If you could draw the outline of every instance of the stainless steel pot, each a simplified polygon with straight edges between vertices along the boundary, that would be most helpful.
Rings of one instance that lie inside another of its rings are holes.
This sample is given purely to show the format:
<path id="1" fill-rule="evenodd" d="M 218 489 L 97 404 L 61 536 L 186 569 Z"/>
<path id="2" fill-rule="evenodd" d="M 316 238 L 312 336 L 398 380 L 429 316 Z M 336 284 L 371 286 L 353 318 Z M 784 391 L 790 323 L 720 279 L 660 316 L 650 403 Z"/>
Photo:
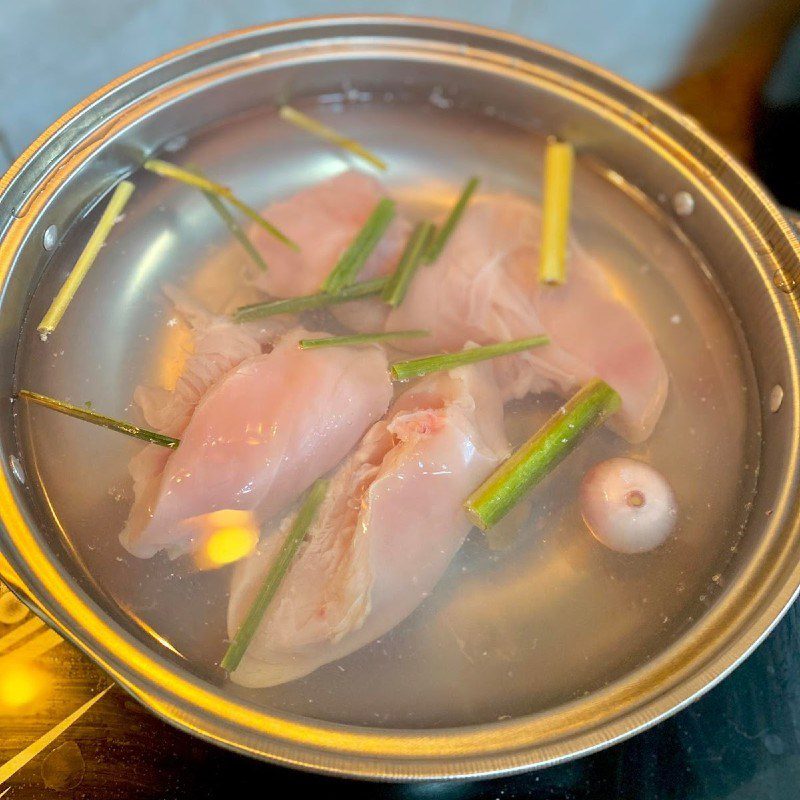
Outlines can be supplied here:
<path id="1" fill-rule="evenodd" d="M 0 395 L 11 397 L 19 367 L 19 333 L 36 286 L 47 275 L 51 248 L 120 177 L 136 169 L 146 155 L 166 143 L 255 107 L 291 96 L 320 94 L 349 80 L 364 91 L 383 90 L 402 79 L 408 87 L 458 86 L 463 103 L 487 103 L 521 124 L 577 140 L 583 153 L 603 164 L 665 210 L 676 193 L 688 192 L 695 202 L 691 215 L 674 214 L 674 223 L 703 256 L 735 312 L 753 361 L 762 438 L 758 490 L 724 591 L 699 621 L 653 660 L 601 690 L 545 713 L 472 727 L 407 731 L 361 728 L 278 714 L 235 700 L 144 646 L 110 612 L 101 589 L 82 576 L 69 552 L 36 512 L 36 466 L 25 464 L 30 480 L 22 485 L 13 472 L 21 447 L 11 405 L 0 416 L 0 518 L 0 574 L 33 608 L 156 713 L 180 727 L 227 747 L 285 764 L 339 774 L 388 779 L 442 778 L 506 773 L 549 764 L 584 754 L 625 738 L 685 706 L 731 670 L 768 634 L 800 587 L 800 530 L 798 524 L 798 446 L 800 429 L 797 286 L 800 282 L 800 246 L 788 223 L 758 183 L 692 121 L 661 100 L 575 58 L 523 39 L 467 25 L 398 17 L 343 17 L 296 21 L 224 35 L 177 51 L 131 72 L 88 98 L 43 133 L 0 181 L 0 327 Z"/>

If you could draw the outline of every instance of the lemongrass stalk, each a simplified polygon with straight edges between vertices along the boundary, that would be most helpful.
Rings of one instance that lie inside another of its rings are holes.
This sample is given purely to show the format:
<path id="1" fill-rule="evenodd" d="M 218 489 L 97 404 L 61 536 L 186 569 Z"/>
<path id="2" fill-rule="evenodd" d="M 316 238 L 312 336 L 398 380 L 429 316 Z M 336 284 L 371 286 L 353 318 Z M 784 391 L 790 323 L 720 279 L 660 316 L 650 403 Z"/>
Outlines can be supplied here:
<path id="1" fill-rule="evenodd" d="M 382 299 L 395 309 L 402 303 L 412 279 L 419 266 L 426 247 L 429 241 L 433 227 L 430 222 L 424 222 L 417 225 L 408 242 L 396 269 L 382 293 Z"/>
<path id="2" fill-rule="evenodd" d="M 29 390 L 23 389 L 18 392 L 18 396 L 63 414 L 154 444 L 174 449 L 179 445 L 180 440 L 172 437 L 142 428 L 132 424 L 105 416 L 85 408 L 79 407 Z"/>
<path id="3" fill-rule="evenodd" d="M 403 381 L 422 376 L 434 372 L 452 369 L 457 367 L 503 356 L 546 345 L 550 342 L 549 337 L 545 335 L 539 335 L 533 337 L 466 349 L 455 353 L 446 353 L 422 357 L 396 362 L 391 365 L 391 375 L 394 380 Z"/>
<path id="4" fill-rule="evenodd" d="M 37 329 L 43 341 L 55 330 L 70 303 L 95 260 L 117 219 L 122 212 L 135 188 L 134 184 L 128 181 L 122 181 L 115 189 L 98 223 L 64 284 L 63 284 Z"/>
<path id="5" fill-rule="evenodd" d="M 387 164 L 381 159 L 357 141 L 339 133 L 334 129 L 303 113 L 287 105 L 280 107 L 279 113 L 282 119 L 306 131 L 348 151 L 383 171 L 387 170 Z"/>
<path id="6" fill-rule="evenodd" d="M 261 255 L 249 239 L 244 231 L 232 216 L 218 196 L 206 190 L 201 190 L 206 199 L 234 237 L 245 251 L 259 270 L 263 271 L 267 271 L 268 267 Z"/>
<path id="7" fill-rule="evenodd" d="M 330 294 L 337 294 L 347 287 L 353 284 L 358 274 L 384 234 L 395 214 L 395 202 L 384 197 L 379 201 L 362 228 L 345 251 L 323 284 L 322 290 Z"/>
<path id="8" fill-rule="evenodd" d="M 397 331 L 366 333 L 319 338 L 303 339 L 299 340 L 299 347 L 303 350 L 330 347 L 370 344 L 398 339 L 423 338 L 431 334 L 426 330 L 402 330 Z"/>
<path id="9" fill-rule="evenodd" d="M 250 219 L 264 229 L 271 235 L 290 248 L 298 252 L 301 250 L 300 246 L 286 235 L 279 229 L 267 220 L 251 207 L 233 195 L 231 195 L 226 198 L 228 202 Z"/>
<path id="10" fill-rule="evenodd" d="M 596 379 L 587 384 L 558 411 L 524 444 L 472 493 L 465 503 L 466 512 L 472 522 L 484 531 L 490 528 L 509 512 L 522 497 L 560 463 L 591 431 L 619 409 L 621 401 L 618 393 L 602 380 Z"/>
<path id="11" fill-rule="evenodd" d="M 231 188 L 211 180 L 195 171 L 179 167 L 175 164 L 158 159 L 149 159 L 144 162 L 143 167 L 154 174 L 180 182 L 203 191 L 207 191 L 222 197 L 229 198 L 232 194 Z"/>
<path id="12" fill-rule="evenodd" d="M 446 220 L 436 231 L 427 249 L 425 260 L 429 263 L 435 261 L 441 254 L 448 240 L 464 212 L 468 203 L 480 182 L 480 178 L 472 176 L 467 182 Z"/>
<path id="13" fill-rule="evenodd" d="M 310 488 L 301 504 L 290 529 L 258 592 L 253 603 L 231 642 L 221 661 L 222 668 L 229 672 L 234 671 L 239 665 L 270 603 L 273 599 L 291 566 L 303 540 L 314 521 L 327 491 L 328 481 L 320 478 Z"/>
<path id="14" fill-rule="evenodd" d="M 232 215 L 217 194 L 206 189 L 200 190 L 213 209 L 259 270 L 264 271 L 268 269 L 266 262 L 247 236 L 245 232 Z M 203 174 L 196 166 L 192 165 L 189 171 L 201 178 L 207 180 Z"/>
<path id="15" fill-rule="evenodd" d="M 541 282 L 550 285 L 562 285 L 566 279 L 566 254 L 570 213 L 574 156 L 574 148 L 570 143 L 552 141 L 547 144 L 544 160 L 543 198 L 540 260 L 539 269 Z"/>
<path id="16" fill-rule="evenodd" d="M 235 322 L 247 322 L 267 317 L 283 314 L 297 314 L 305 311 L 318 309 L 380 294 L 388 281 L 389 277 L 381 277 L 353 284 L 337 295 L 333 295 L 322 292 L 303 296 L 263 302 L 240 307 L 232 314 Z"/>
<path id="17" fill-rule="evenodd" d="M 275 238 L 295 250 L 300 250 L 299 246 L 251 207 L 237 198 L 229 187 L 211 180 L 191 170 L 184 169 L 174 164 L 158 159 L 149 159 L 143 163 L 145 169 L 166 178 L 172 179 L 201 190 L 209 192 L 224 199 L 263 228 Z"/>

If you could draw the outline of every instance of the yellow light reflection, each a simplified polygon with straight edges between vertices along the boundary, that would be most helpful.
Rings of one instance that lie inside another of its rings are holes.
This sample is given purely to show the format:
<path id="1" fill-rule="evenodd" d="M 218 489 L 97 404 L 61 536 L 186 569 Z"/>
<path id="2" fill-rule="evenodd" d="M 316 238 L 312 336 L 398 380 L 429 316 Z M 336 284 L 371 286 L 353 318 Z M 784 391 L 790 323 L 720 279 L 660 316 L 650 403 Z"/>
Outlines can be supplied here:
<path id="1" fill-rule="evenodd" d="M 194 335 L 189 327 L 173 309 L 171 316 L 163 335 L 163 339 L 158 351 L 157 378 L 158 385 L 169 391 L 174 391 L 179 377 L 183 374 L 186 362 L 193 351 Z"/>
<path id="2" fill-rule="evenodd" d="M 215 532 L 210 538 L 206 547 L 206 554 L 213 563 L 221 565 L 232 563 L 248 555 L 254 547 L 258 536 L 250 529 L 240 527 L 238 528 L 228 528 Z"/>
<path id="3" fill-rule="evenodd" d="M 46 675 L 42 670 L 27 660 L 17 659 L 10 659 L 4 661 L 0 668 L 0 711 L 15 711 L 31 704 L 40 697 L 47 685 Z"/>
<path id="4" fill-rule="evenodd" d="M 252 513 L 248 511 L 221 510 L 187 520 L 197 531 L 197 540 L 202 543 L 195 553 L 195 562 L 200 569 L 215 569 L 235 562 L 249 555 L 255 548 L 258 541 L 258 527 Z"/>
<path id="5" fill-rule="evenodd" d="M 163 646 L 182 658 L 186 658 L 175 646 L 159 633 L 151 626 L 139 617 L 133 609 L 123 604 L 123 607 L 128 615 L 148 634 L 151 636 Z"/>
<path id="6" fill-rule="evenodd" d="M 8 590 L 4 591 L 0 588 L 0 623 L 11 625 L 21 622 L 28 614 L 28 609 L 19 599 Z"/>
<path id="7" fill-rule="evenodd" d="M 120 296 L 124 305 L 129 305 L 138 299 L 141 290 L 166 261 L 174 244 L 177 240 L 177 235 L 173 229 L 163 229 L 149 243 L 147 247 L 141 255 L 130 275 L 129 283 Z"/>

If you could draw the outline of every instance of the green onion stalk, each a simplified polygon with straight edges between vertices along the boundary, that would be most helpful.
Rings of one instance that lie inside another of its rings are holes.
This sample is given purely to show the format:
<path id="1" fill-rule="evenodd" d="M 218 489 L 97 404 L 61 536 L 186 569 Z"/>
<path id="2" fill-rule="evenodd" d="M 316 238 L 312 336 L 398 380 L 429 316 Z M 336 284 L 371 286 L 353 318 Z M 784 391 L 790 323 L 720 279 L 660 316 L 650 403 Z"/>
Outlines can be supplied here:
<path id="1" fill-rule="evenodd" d="M 465 503 L 466 513 L 474 524 L 486 532 L 510 511 L 528 491 L 536 485 L 560 463 L 595 428 L 619 409 L 621 402 L 618 393 L 602 380 L 594 379 L 586 385 L 560 409 L 524 444 L 472 493 Z"/>
<path id="2" fill-rule="evenodd" d="M 354 284 L 342 290 L 339 294 L 333 295 L 323 292 L 296 297 L 262 302 L 239 307 L 232 315 L 235 322 L 247 322 L 267 317 L 283 314 L 297 314 L 302 312 L 339 304 L 381 294 L 390 278 L 381 277 Z"/>
<path id="3" fill-rule="evenodd" d="M 538 335 L 533 337 L 494 344 L 469 348 L 455 353 L 445 353 L 427 356 L 396 362 L 391 365 L 391 373 L 393 380 L 402 381 L 440 371 L 453 369 L 457 367 L 503 356 L 546 345 L 550 343 L 549 337 L 545 335 Z"/>
<path id="4" fill-rule="evenodd" d="M 290 530 L 267 573 L 253 603 L 231 642 L 221 661 L 222 668 L 229 672 L 234 671 L 239 665 L 267 609 L 277 593 L 295 558 L 302 542 L 315 519 L 327 492 L 328 480 L 318 479 L 305 495 Z"/>
<path id="5" fill-rule="evenodd" d="M 298 344 L 300 348 L 305 350 L 341 346 L 363 345 L 410 338 L 423 338 L 430 335 L 430 331 L 414 329 L 416 330 L 406 330 L 383 332 L 365 333 L 307 339 L 301 339 Z"/>
<path id="6" fill-rule="evenodd" d="M 42 406 L 66 415 L 154 444 L 173 449 L 177 447 L 181 440 L 122 421 L 111 418 L 93 411 L 86 407 L 80 407 L 25 389 L 18 391 L 18 396 Z"/>
<path id="7" fill-rule="evenodd" d="M 449 238 L 453 232 L 465 210 L 468 203 L 480 182 L 479 177 L 471 177 L 465 185 L 459 197 L 445 221 L 432 237 L 424 259 L 429 263 L 435 261 L 441 254 Z"/>
<path id="8" fill-rule="evenodd" d="M 386 286 L 382 294 L 382 299 L 394 308 L 398 307 L 404 299 L 411 281 L 421 262 L 433 231 L 433 225 L 429 221 L 418 224 L 410 237 L 396 269 Z"/>
<path id="9" fill-rule="evenodd" d="M 387 198 L 383 198 L 378 203 L 359 232 L 348 247 L 324 282 L 322 287 L 323 291 L 332 294 L 338 294 L 354 283 L 358 274 L 384 234 L 395 215 L 395 202 Z"/>

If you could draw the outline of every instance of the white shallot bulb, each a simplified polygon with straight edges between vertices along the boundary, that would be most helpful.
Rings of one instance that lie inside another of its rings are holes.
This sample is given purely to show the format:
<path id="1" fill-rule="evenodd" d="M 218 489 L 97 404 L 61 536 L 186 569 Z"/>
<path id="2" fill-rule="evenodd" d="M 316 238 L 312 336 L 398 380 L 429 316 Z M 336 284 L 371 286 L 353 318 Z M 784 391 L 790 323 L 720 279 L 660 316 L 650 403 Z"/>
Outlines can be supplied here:
<path id="1" fill-rule="evenodd" d="M 583 478 L 580 489 L 580 504 L 583 518 L 593 535 L 602 543 L 613 550 L 624 553 L 641 553 L 654 549 L 663 543 L 673 531 L 677 520 L 677 505 L 673 490 L 664 477 L 654 468 L 637 460 L 619 457 L 603 461 L 591 469 Z"/>

